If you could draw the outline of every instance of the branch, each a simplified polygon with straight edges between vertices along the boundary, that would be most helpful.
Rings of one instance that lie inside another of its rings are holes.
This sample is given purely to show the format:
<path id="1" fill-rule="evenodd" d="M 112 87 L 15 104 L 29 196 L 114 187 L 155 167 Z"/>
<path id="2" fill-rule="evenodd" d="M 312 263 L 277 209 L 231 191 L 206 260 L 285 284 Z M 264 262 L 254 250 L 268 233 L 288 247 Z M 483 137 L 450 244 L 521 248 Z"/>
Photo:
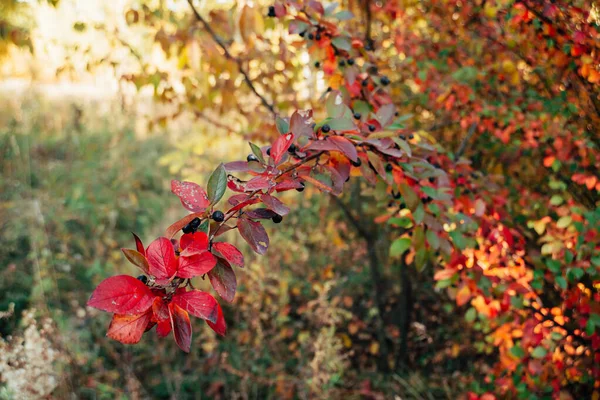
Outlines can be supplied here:
<path id="1" fill-rule="evenodd" d="M 195 7 L 192 0 L 187 0 L 193 12 L 196 19 L 202 24 L 205 29 L 217 44 L 223 51 L 226 58 L 236 63 L 239 71 L 242 75 L 246 84 L 251 90 L 260 100 L 263 106 L 268 109 L 271 114 L 275 117 L 277 113 L 274 106 L 262 95 L 257 90 L 247 73 L 243 67 L 241 59 L 232 55 L 223 41 L 212 28 L 208 22 L 204 19 Z"/>
<path id="2" fill-rule="evenodd" d="M 455 161 L 459 160 L 461 156 L 462 156 L 466 149 L 468 141 L 470 140 L 474 133 L 477 126 L 477 122 L 474 122 L 469 128 L 468 132 L 464 139 L 462 141 L 454 157 Z"/>

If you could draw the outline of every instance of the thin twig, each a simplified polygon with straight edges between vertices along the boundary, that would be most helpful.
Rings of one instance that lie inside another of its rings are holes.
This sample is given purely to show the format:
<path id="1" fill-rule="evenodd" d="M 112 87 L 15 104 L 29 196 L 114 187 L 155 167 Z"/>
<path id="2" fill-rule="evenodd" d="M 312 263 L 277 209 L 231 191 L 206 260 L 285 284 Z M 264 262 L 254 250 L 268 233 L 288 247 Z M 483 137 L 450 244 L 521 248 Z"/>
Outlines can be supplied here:
<path id="1" fill-rule="evenodd" d="M 470 127 L 467 134 L 460 144 L 459 148 L 454 157 L 455 161 L 459 160 L 461 156 L 462 156 L 466 149 L 468 141 L 470 140 L 476 130 L 477 124 L 475 121 Z"/>
<path id="2" fill-rule="evenodd" d="M 222 40 L 212 28 L 208 22 L 204 19 L 194 5 L 192 0 L 187 0 L 193 12 L 196 19 L 202 24 L 205 29 L 217 44 L 223 51 L 226 58 L 236 63 L 239 71 L 242 75 L 246 84 L 251 90 L 260 100 L 263 106 L 268 109 L 271 114 L 275 117 L 277 113 L 274 106 L 262 95 L 257 90 L 252 81 L 245 70 L 241 59 L 232 55 L 228 48 Z"/>

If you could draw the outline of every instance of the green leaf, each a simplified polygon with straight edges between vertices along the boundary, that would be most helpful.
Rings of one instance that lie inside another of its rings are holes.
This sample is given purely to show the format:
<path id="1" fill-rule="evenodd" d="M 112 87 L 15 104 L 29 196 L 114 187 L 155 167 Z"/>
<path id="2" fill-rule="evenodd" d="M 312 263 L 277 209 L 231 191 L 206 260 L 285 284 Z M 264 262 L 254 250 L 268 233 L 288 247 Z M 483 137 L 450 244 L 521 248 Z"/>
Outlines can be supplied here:
<path id="1" fill-rule="evenodd" d="M 525 357 L 525 352 L 521 346 L 519 345 L 515 345 L 510 349 L 510 353 L 516 357 L 516 358 L 521 359 Z"/>
<path id="2" fill-rule="evenodd" d="M 591 258 L 591 263 L 595 266 L 597 267 L 600 266 L 600 256 L 595 256 Z"/>
<path id="3" fill-rule="evenodd" d="M 416 209 L 413 213 L 413 217 L 415 221 L 415 223 L 419 224 L 423 221 L 425 214 L 424 208 L 422 203 L 419 203 Z"/>
<path id="4" fill-rule="evenodd" d="M 255 155 L 262 164 L 265 164 L 265 162 L 261 149 L 256 145 L 250 142 L 249 143 L 252 153 Z"/>
<path id="5" fill-rule="evenodd" d="M 344 36 L 339 36 L 334 38 L 333 38 L 331 42 L 333 45 L 339 49 L 344 50 L 350 52 L 352 48 L 350 39 L 348 37 Z"/>
<path id="6" fill-rule="evenodd" d="M 329 123 L 329 125 L 332 130 L 340 131 L 355 130 L 356 128 L 351 118 L 345 116 L 341 116 L 343 117 L 332 119 Z"/>
<path id="7" fill-rule="evenodd" d="M 276 127 L 280 134 L 285 134 L 289 132 L 289 123 L 282 118 L 278 116 L 276 118 Z"/>
<path id="8" fill-rule="evenodd" d="M 564 200 L 563 199 L 560 195 L 553 195 L 551 198 L 550 203 L 551 205 L 556 206 L 557 206 L 563 203 Z"/>
<path id="9" fill-rule="evenodd" d="M 409 228 L 413 226 L 413 223 L 409 218 L 405 217 L 401 217 L 399 218 L 391 218 L 388 222 L 388 224 L 396 225 L 402 228 Z"/>
<path id="10" fill-rule="evenodd" d="M 583 269 L 576 267 L 568 270 L 567 275 L 568 280 L 572 282 L 577 282 L 583 277 L 584 273 Z"/>
<path id="11" fill-rule="evenodd" d="M 594 334 L 596 329 L 595 325 L 591 318 L 589 318 L 586 324 L 585 331 L 588 336 L 590 336 Z"/>
<path id="12" fill-rule="evenodd" d="M 361 118 L 365 117 L 369 114 L 371 110 L 370 106 L 367 102 L 360 100 L 354 101 L 353 108 L 354 112 L 357 112 L 361 114 Z"/>
<path id="13" fill-rule="evenodd" d="M 463 234 L 456 230 L 449 232 L 450 237 L 451 237 L 453 242 L 460 250 L 464 250 L 467 246 L 467 242 L 466 239 Z"/>
<path id="14" fill-rule="evenodd" d="M 476 319 L 477 315 L 477 312 L 475 308 L 471 307 L 472 308 L 469 308 L 465 314 L 465 320 L 468 322 L 472 322 Z"/>
<path id="15" fill-rule="evenodd" d="M 538 346 L 532 351 L 531 356 L 538 359 L 545 357 L 547 353 L 547 349 L 541 346 Z"/>
<path id="16" fill-rule="evenodd" d="M 562 216 L 557 222 L 557 226 L 558 228 L 563 229 L 567 227 L 571 224 L 572 220 L 573 219 L 569 216 Z"/>
<path id="17" fill-rule="evenodd" d="M 547 259 L 545 263 L 546 263 L 546 265 L 552 273 L 556 274 L 560 274 L 561 272 L 561 264 L 559 261 L 551 259 Z"/>
<path id="18" fill-rule="evenodd" d="M 409 249 L 411 245 L 411 239 L 409 238 L 398 238 L 391 244 L 390 251 L 390 256 L 392 257 L 396 257 L 401 255 Z"/>
<path id="19" fill-rule="evenodd" d="M 558 284 L 560 288 L 564 290 L 567 289 L 567 283 L 564 277 L 560 276 L 557 276 L 555 279 L 556 283 Z"/>
<path id="20" fill-rule="evenodd" d="M 341 11 L 335 14 L 334 15 L 333 17 L 341 21 L 349 20 L 353 18 L 355 18 L 354 17 L 353 13 L 347 10 L 343 10 L 345 11 Z"/>
<path id="21" fill-rule="evenodd" d="M 398 138 L 392 138 L 392 139 L 399 147 L 402 150 L 410 157 L 412 156 L 412 151 L 410 146 L 408 142 L 405 140 Z"/>
<path id="22" fill-rule="evenodd" d="M 439 237 L 435 232 L 431 230 L 427 230 L 426 234 L 426 238 L 429 245 L 435 250 L 439 249 L 440 244 Z"/>
<path id="23" fill-rule="evenodd" d="M 197 230 L 199 232 L 209 233 L 210 226 L 210 222 L 208 218 L 206 219 L 204 219 L 200 225 Z"/>
<path id="24" fill-rule="evenodd" d="M 223 196 L 226 190 L 227 186 L 227 174 L 223 164 L 220 164 L 213 172 L 210 177 L 208 183 L 207 188 L 207 192 L 208 198 L 212 204 L 216 204 Z"/>
<path id="25" fill-rule="evenodd" d="M 417 207 L 420 203 L 420 200 L 417 195 L 415 191 L 406 183 L 402 183 L 399 188 L 405 203 L 411 211 L 415 211 Z"/>

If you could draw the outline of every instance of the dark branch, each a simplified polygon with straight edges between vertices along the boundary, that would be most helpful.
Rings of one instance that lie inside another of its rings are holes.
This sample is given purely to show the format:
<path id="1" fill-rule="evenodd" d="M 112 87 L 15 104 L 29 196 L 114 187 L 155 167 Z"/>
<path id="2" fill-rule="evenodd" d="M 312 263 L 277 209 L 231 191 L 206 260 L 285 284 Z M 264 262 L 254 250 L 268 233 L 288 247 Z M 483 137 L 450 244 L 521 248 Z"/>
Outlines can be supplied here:
<path id="1" fill-rule="evenodd" d="M 477 123 L 473 123 L 470 127 L 467 134 L 463 140 L 462 141 L 454 157 L 455 161 L 459 160 L 465 151 L 468 143 L 475 131 L 477 126 Z"/>
<path id="2" fill-rule="evenodd" d="M 232 55 L 228 48 L 222 40 L 212 28 L 208 22 L 204 19 L 195 7 L 192 0 L 187 0 L 193 12 L 196 19 L 202 24 L 205 29 L 217 44 L 223 51 L 226 58 L 236 63 L 239 71 L 242 75 L 246 84 L 251 90 L 260 100 L 263 106 L 268 109 L 271 114 L 275 117 L 277 113 L 274 106 L 262 95 L 257 90 L 244 68 L 242 60 Z"/>

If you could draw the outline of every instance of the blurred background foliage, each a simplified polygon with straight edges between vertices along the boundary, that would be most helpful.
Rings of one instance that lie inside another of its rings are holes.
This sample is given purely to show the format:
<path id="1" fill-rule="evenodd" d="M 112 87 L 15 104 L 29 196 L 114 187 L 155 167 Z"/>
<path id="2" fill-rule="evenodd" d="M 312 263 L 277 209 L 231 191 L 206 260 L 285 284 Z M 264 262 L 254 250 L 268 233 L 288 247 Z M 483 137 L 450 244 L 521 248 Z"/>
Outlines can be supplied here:
<path id="1" fill-rule="evenodd" d="M 399 232 L 373 221 L 385 208 L 397 207 L 381 189 L 352 178 L 347 195 L 337 201 L 308 187 L 303 193 L 288 193 L 282 198 L 294 210 L 280 226 L 267 226 L 272 241 L 267 257 L 257 258 L 234 234 L 227 237 L 248 256 L 247 268 L 238 272 L 240 287 L 233 307 L 224 308 L 229 330 L 226 338 L 217 338 L 209 329 L 195 328 L 191 354 L 182 354 L 173 343 L 147 334 L 138 346 L 124 346 L 103 336 L 110 317 L 84 306 L 91 291 L 106 275 L 137 272 L 124 259 L 119 248 L 132 246 L 132 231 L 148 243 L 183 213 L 178 201 L 169 191 L 169 179 L 188 179 L 203 184 L 216 163 L 246 158 L 248 139 L 262 146 L 277 136 L 272 117 L 244 82 L 244 70 L 270 104 L 281 110 L 318 106 L 327 87 L 339 85 L 314 66 L 326 57 L 320 49 L 307 51 L 302 41 L 265 15 L 270 2 L 198 1 L 198 7 L 229 51 L 230 59 L 192 17 L 186 0 L 42 1 L 0 0 L 0 334 L 5 358 L 0 358 L 1 398 L 253 398 L 376 398 L 452 399 L 466 391 L 485 392 L 495 350 L 487 320 L 467 305 L 458 307 L 445 291 L 435 287 L 433 263 L 409 271 L 397 260 L 388 258 L 389 241 Z M 494 61 L 486 53 L 486 40 L 455 31 L 468 46 L 456 46 L 453 35 L 439 36 L 437 19 L 426 15 L 446 15 L 435 8 L 423 9 L 416 1 L 402 1 L 410 27 L 419 40 L 393 44 L 392 30 L 404 30 L 383 18 L 373 25 L 373 37 L 382 37 L 380 55 L 393 61 L 383 72 L 394 79 L 390 90 L 404 114 L 414 114 L 414 129 L 422 140 L 456 150 L 470 121 L 468 114 L 452 106 L 484 98 L 490 102 L 474 105 L 506 121 L 504 126 L 481 122 L 478 149 L 469 154 L 477 167 L 504 176 L 491 182 L 543 186 L 556 178 L 537 162 L 524 162 L 524 155 L 541 160 L 545 154 L 535 146 L 523 153 L 521 140 L 504 141 L 504 131 L 521 129 L 540 109 L 533 106 L 528 114 L 504 104 L 543 102 L 543 111 L 572 122 L 576 110 L 568 107 L 572 91 L 552 100 L 541 98 L 536 88 L 545 85 L 534 69 L 513 57 Z M 345 1 L 342 5 L 363 19 L 362 1 Z M 571 130 L 582 138 L 589 138 L 592 119 Z M 439 79 L 437 87 L 427 94 L 416 89 L 420 83 Z M 22 359 L 46 359 L 45 365 L 28 370 Z M 475 1 L 489 19 L 496 16 L 497 8 Z M 33 337 L 45 347 L 37 350 L 23 345 Z M 557 123 L 545 133 L 551 137 L 561 126 Z M 385 15 L 390 1 L 376 7 Z M 357 228 L 356 224 L 371 233 L 367 239 Z"/>

